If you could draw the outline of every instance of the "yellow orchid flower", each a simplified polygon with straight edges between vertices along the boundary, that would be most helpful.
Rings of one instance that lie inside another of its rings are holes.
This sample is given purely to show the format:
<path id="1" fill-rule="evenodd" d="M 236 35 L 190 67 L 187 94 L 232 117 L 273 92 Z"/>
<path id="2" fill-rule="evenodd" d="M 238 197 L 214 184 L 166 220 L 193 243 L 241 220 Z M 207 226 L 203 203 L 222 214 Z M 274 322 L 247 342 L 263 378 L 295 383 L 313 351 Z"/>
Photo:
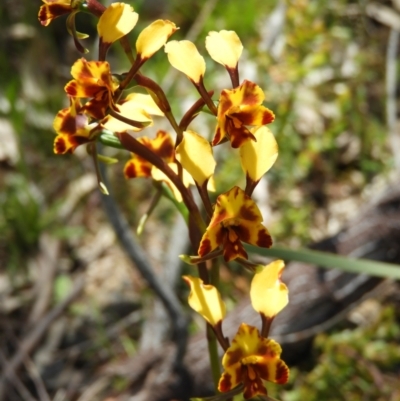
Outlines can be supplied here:
<path id="1" fill-rule="evenodd" d="M 190 286 L 191 291 L 189 295 L 188 302 L 191 308 L 201 315 L 211 326 L 216 326 L 222 322 L 226 314 L 226 308 L 221 296 L 216 287 L 209 285 L 205 285 L 200 278 L 189 276 L 183 276 L 184 281 Z"/>
<path id="2" fill-rule="evenodd" d="M 248 256 L 241 242 L 244 242 L 258 246 L 269 248 L 272 244 L 272 239 L 266 227 L 261 224 L 263 220 L 261 213 L 254 201 L 248 196 L 240 188 L 235 186 L 228 192 L 219 196 L 217 200 L 212 218 L 208 227 L 200 243 L 198 253 L 201 258 L 222 245 L 225 261 L 230 261 L 238 257 L 246 259 Z"/>
<path id="3" fill-rule="evenodd" d="M 118 110 L 114 104 L 112 98 L 116 89 L 118 88 L 118 84 L 113 81 L 110 71 L 109 63 L 105 61 L 86 61 L 83 57 L 74 63 L 71 70 L 71 75 L 75 78 L 65 85 L 65 90 L 68 95 L 79 98 L 92 98 L 81 108 L 91 116 L 97 119 L 102 119 L 105 115 L 108 107 Z"/>
<path id="4" fill-rule="evenodd" d="M 232 90 L 223 90 L 220 96 L 217 119 L 217 128 L 212 143 L 213 146 L 217 145 L 226 137 L 230 139 L 232 147 L 237 148 L 241 146 L 248 140 L 255 140 L 254 136 L 246 126 L 261 126 L 273 122 L 275 117 L 273 112 L 261 104 L 265 97 L 261 88 L 257 85 L 249 81 L 245 80 L 240 86 Z"/>
<path id="5" fill-rule="evenodd" d="M 218 390 L 222 392 L 230 391 L 241 383 L 244 385 L 244 398 L 248 399 L 258 395 L 267 395 L 267 391 L 263 383 L 263 379 L 274 383 L 283 384 L 287 383 L 289 375 L 289 369 L 285 363 L 280 357 L 282 351 L 280 345 L 272 339 L 268 339 L 261 337 L 256 327 L 242 323 L 230 346 L 226 352 L 222 360 L 224 371 L 219 381 Z"/>

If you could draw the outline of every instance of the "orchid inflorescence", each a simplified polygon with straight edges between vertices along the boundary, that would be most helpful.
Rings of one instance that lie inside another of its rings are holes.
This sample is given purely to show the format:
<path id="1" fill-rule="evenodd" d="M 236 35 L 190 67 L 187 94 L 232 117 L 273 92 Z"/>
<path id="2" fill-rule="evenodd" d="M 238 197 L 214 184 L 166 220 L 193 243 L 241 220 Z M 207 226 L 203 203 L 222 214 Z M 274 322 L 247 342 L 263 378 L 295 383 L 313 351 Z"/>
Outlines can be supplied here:
<path id="1" fill-rule="evenodd" d="M 281 346 L 267 336 L 274 317 L 288 304 L 288 289 L 280 280 L 284 264 L 279 260 L 263 266 L 250 262 L 243 243 L 268 248 L 272 245 L 271 235 L 264 225 L 261 213 L 251 195 L 262 177 L 273 165 L 279 153 L 273 134 L 265 125 L 274 121 L 274 113 L 263 105 L 265 97 L 261 88 L 253 82 L 239 80 L 238 63 L 243 47 L 238 35 L 232 31 L 209 32 L 204 45 L 212 59 L 225 67 L 232 83 L 232 88 L 222 90 L 216 103 L 212 98 L 214 92 L 206 89 L 204 82 L 206 63 L 194 44 L 188 40 L 168 41 L 177 29 L 173 22 L 166 20 L 156 20 L 140 32 L 136 41 L 136 56 L 134 56 L 128 36 L 138 22 L 138 15 L 129 4 L 114 2 L 107 8 L 95 0 L 44 0 L 39 12 L 39 20 L 45 27 L 58 16 L 68 13 L 67 28 L 80 52 L 88 53 L 80 41 L 88 36 L 75 30 L 75 15 L 79 12 L 86 12 L 98 17 L 99 52 L 97 60 L 91 61 L 81 58 L 74 63 L 71 70 L 72 79 L 64 88 L 69 100 L 70 106 L 59 111 L 54 120 L 55 131 L 54 150 L 56 154 L 73 153 L 78 146 L 85 144 L 95 163 L 100 189 L 108 193 L 96 164 L 105 158 L 97 154 L 96 142 L 127 150 L 131 155 L 123 170 L 125 178 L 151 177 L 160 192 L 167 191 L 177 204 L 184 205 L 192 247 L 199 252 L 194 256 L 182 255 L 183 260 L 198 267 L 198 277 L 183 276 L 190 288 L 189 305 L 205 319 L 225 352 L 222 361 L 224 370 L 217 384 L 218 390 L 229 398 L 240 389 L 246 399 L 267 394 L 263 380 L 283 384 L 288 381 L 289 369 L 280 358 Z M 226 309 L 216 285 L 215 273 L 220 255 L 227 262 L 235 260 L 253 273 L 250 294 L 252 305 L 261 317 L 261 330 L 242 323 L 231 342 L 223 335 L 222 324 Z M 167 96 L 158 84 L 143 73 L 141 68 L 154 54 L 163 48 L 172 66 L 186 75 L 201 96 L 186 112 L 178 124 L 171 109 Z M 223 145 L 239 149 L 240 163 L 246 175 L 246 187 L 242 189 L 236 186 L 218 196 L 213 206 L 208 193 L 216 189 L 213 177 L 216 166 L 212 147 Z M 114 74 L 106 58 L 108 50 L 115 41 L 120 42 L 131 64 L 129 71 L 121 75 Z M 216 129 L 211 141 L 188 127 L 198 114 L 205 109 L 216 118 Z M 161 129 L 152 137 L 136 135 L 154 125 L 153 116 L 165 116 L 174 131 L 174 136 Z M 195 200 L 189 185 L 196 186 L 202 202 L 202 210 Z M 148 94 L 134 92 L 136 87 L 143 87 Z"/>

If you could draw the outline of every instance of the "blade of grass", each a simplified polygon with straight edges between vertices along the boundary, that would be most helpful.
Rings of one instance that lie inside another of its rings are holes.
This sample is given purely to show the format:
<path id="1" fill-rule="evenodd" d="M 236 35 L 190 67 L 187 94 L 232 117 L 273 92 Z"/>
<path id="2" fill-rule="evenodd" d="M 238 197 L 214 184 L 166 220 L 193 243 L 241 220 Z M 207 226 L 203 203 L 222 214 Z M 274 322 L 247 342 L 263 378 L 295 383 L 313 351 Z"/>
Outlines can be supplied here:
<path id="1" fill-rule="evenodd" d="M 363 274 L 380 277 L 396 279 L 400 279 L 400 265 L 376 261 L 361 259 L 355 259 L 350 257 L 342 256 L 330 253 L 307 249 L 301 249 L 295 250 L 281 246 L 275 246 L 270 249 L 260 248 L 252 246 L 246 246 L 246 249 L 251 253 L 269 257 L 275 257 L 287 260 L 293 260 L 313 264 L 325 268 L 333 268 L 348 272 Z"/>

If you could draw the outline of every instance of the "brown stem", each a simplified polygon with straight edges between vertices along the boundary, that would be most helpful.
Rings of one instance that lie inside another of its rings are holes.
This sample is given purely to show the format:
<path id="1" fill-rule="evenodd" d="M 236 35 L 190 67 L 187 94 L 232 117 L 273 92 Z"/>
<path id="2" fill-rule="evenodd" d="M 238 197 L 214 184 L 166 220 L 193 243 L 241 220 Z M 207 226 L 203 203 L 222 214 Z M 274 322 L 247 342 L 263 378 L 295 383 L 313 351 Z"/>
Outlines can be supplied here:
<path id="1" fill-rule="evenodd" d="M 222 326 L 222 320 L 221 320 L 214 326 L 212 326 L 214 332 L 219 343 L 224 350 L 225 352 L 229 347 L 230 346 L 229 339 L 223 335 Z"/>
<path id="2" fill-rule="evenodd" d="M 90 12 L 94 15 L 98 17 L 100 17 L 106 9 L 106 7 L 102 4 L 100 3 L 96 0 L 86 0 L 87 7 Z"/>
<path id="3" fill-rule="evenodd" d="M 185 131 L 193 119 L 199 114 L 201 110 L 204 106 L 206 104 L 204 99 L 200 98 L 192 105 L 182 118 L 179 124 L 180 130 Z M 210 97 L 213 95 L 214 91 L 209 91 L 208 94 Z"/>
<path id="4" fill-rule="evenodd" d="M 114 110 L 111 108 L 109 108 L 108 113 L 108 114 L 117 119 L 121 121 L 134 127 L 142 129 L 147 127 L 150 123 L 151 122 L 146 123 L 133 120 L 130 119 L 118 113 Z"/>
<path id="5" fill-rule="evenodd" d="M 126 75 L 124 79 L 120 84 L 118 89 L 114 97 L 115 102 L 117 102 L 120 97 L 123 90 L 127 87 L 138 72 L 138 71 L 142 64 L 141 59 L 137 58 L 136 59 L 130 69 Z"/>
<path id="6" fill-rule="evenodd" d="M 199 81 L 199 83 L 194 83 L 195 86 L 201 96 L 204 100 L 211 112 L 215 115 L 217 115 L 217 108 L 214 103 L 209 93 L 206 89 L 204 85 L 203 78 L 201 77 Z"/>
<path id="7" fill-rule="evenodd" d="M 260 313 L 262 323 L 261 334 L 262 337 L 267 338 L 269 334 L 270 328 L 273 321 L 274 317 L 268 317 L 266 316 L 262 313 Z"/>
<path id="8" fill-rule="evenodd" d="M 210 220 L 213 214 L 213 210 L 211 202 L 208 193 L 207 189 L 207 185 L 209 180 L 207 180 L 200 186 L 196 181 L 196 186 L 197 188 L 204 205 L 209 221 Z"/>
<path id="9" fill-rule="evenodd" d="M 246 185 L 245 192 L 250 198 L 255 188 L 259 182 L 259 180 L 257 181 L 252 180 L 247 174 L 246 177 Z"/>
<path id="10" fill-rule="evenodd" d="M 238 63 L 235 68 L 232 68 L 226 67 L 226 69 L 228 72 L 231 79 L 232 84 L 233 88 L 235 88 L 239 86 L 239 80 Z"/>

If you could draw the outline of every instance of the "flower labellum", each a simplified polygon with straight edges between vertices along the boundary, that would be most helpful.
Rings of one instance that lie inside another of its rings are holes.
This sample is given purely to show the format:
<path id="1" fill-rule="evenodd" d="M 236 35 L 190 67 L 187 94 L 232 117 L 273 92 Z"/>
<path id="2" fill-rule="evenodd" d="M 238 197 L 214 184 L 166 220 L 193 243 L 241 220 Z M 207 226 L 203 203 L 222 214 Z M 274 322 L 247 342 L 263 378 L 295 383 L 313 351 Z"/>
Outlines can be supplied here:
<path id="1" fill-rule="evenodd" d="M 217 128 L 212 143 L 213 146 L 217 145 L 226 137 L 230 139 L 233 148 L 237 148 L 241 146 L 248 140 L 255 140 L 254 136 L 246 126 L 261 126 L 273 122 L 275 117 L 273 112 L 262 105 L 265 96 L 261 88 L 257 85 L 249 81 L 245 80 L 239 87 L 231 90 L 223 90 L 220 96 L 217 119 Z"/>

